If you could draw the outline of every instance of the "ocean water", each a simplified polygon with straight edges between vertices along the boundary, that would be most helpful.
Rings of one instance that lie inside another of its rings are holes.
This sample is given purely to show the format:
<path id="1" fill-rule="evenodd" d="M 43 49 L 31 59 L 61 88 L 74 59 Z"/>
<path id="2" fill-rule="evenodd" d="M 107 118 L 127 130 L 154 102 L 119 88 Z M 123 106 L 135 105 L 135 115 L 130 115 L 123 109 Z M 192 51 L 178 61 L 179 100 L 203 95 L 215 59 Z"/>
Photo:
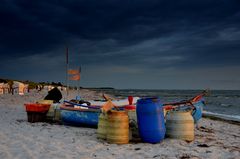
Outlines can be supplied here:
<path id="1" fill-rule="evenodd" d="M 240 90 L 210 90 L 209 95 L 204 97 L 206 104 L 204 107 L 204 111 L 205 111 L 212 114 L 217 114 L 222 115 L 228 117 L 236 118 L 236 119 L 240 120 Z M 163 102 L 161 103 L 176 102 L 183 100 L 187 100 L 192 98 L 196 95 L 202 92 L 202 90 L 156 90 L 124 89 L 109 89 L 107 90 L 100 90 L 104 93 L 107 93 L 112 94 L 118 97 L 126 98 L 126 97 L 132 95 L 130 96 L 147 97 L 145 96 L 152 97 L 158 97 Z"/>

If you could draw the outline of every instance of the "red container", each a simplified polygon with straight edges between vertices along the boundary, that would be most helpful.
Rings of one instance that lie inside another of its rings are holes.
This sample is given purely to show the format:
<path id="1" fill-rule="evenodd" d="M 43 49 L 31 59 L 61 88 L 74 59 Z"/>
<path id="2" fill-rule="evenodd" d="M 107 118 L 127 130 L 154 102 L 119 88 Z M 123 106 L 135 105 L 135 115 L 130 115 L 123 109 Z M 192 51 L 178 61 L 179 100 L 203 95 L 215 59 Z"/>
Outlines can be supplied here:
<path id="1" fill-rule="evenodd" d="M 123 109 L 128 110 L 136 110 L 136 106 L 134 105 L 127 105 L 123 107 L 125 108 Z"/>
<path id="2" fill-rule="evenodd" d="M 25 105 L 28 118 L 28 122 L 41 122 L 45 121 L 46 115 L 50 107 L 50 104 L 41 104 L 35 103 L 32 103 L 28 104 L 23 104 Z"/>
<path id="3" fill-rule="evenodd" d="M 43 113 L 48 111 L 50 107 L 50 104 L 41 104 L 35 103 L 32 103 L 28 104 L 24 104 L 26 107 L 26 111 L 29 112 L 39 112 Z"/>

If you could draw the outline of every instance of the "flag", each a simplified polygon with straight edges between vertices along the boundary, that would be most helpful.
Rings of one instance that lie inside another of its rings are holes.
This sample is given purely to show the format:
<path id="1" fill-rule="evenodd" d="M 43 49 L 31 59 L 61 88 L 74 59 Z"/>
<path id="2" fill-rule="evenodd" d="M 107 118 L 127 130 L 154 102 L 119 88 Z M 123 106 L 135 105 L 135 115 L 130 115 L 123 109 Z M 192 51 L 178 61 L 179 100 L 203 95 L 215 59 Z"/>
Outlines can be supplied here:
<path id="1" fill-rule="evenodd" d="M 75 74 L 68 79 L 72 80 L 80 80 L 80 73 L 76 74 Z"/>
<path id="2" fill-rule="evenodd" d="M 73 75 L 79 74 L 79 70 L 69 69 L 68 72 L 68 74 Z"/>

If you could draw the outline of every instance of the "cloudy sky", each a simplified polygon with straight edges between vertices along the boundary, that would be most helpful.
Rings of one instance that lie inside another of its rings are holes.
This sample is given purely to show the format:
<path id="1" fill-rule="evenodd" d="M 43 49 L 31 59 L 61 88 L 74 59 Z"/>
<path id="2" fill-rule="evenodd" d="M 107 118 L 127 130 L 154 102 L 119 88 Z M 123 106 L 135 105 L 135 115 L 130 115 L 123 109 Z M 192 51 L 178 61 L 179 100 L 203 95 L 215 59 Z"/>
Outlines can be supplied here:
<path id="1" fill-rule="evenodd" d="M 1 0 L 0 11 L 0 78 L 40 81 L 65 82 L 65 54 L 66 46 L 69 46 L 69 62 L 70 68 L 77 68 L 80 64 L 82 68 L 80 85 L 84 87 L 99 87 L 165 89 L 240 89 L 240 0 L 135 0 L 41 0 L 37 1 L 21 0 Z"/>

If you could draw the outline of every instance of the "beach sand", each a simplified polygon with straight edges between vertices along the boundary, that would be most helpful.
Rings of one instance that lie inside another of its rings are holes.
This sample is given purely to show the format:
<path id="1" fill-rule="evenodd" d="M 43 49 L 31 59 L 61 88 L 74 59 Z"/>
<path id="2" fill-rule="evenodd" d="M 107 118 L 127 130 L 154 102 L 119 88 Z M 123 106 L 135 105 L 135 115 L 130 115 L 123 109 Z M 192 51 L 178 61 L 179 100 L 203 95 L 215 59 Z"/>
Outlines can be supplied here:
<path id="1" fill-rule="evenodd" d="M 0 96 L 0 159 L 12 159 L 16 158 L 21 159 L 63 158 L 79 158 L 83 159 L 92 158 L 101 158 L 105 159 L 112 158 L 126 159 L 131 158 L 135 159 L 146 158 L 167 158 L 172 159 L 179 158 L 183 159 L 194 158 L 210 158 L 215 159 L 220 158 L 224 159 L 229 158 L 233 158 L 240 159 L 240 124 L 231 124 L 231 123 L 204 118 L 199 123 L 199 129 L 195 129 L 195 140 L 189 143 L 185 141 L 166 138 L 160 143 L 155 144 L 141 143 L 131 143 L 123 145 L 110 144 L 105 141 L 97 139 L 96 134 L 97 129 L 92 128 L 76 127 L 55 124 L 43 123 L 31 123 L 27 122 L 27 115 L 23 103 L 34 102 L 45 97 L 48 91 L 33 91 L 23 96 L 6 94 Z M 87 90 L 81 90 L 81 97 L 87 100 L 92 99 L 97 99 L 101 98 L 101 94 Z M 70 98 L 73 98 L 76 94 L 76 92 L 70 92 Z"/>

